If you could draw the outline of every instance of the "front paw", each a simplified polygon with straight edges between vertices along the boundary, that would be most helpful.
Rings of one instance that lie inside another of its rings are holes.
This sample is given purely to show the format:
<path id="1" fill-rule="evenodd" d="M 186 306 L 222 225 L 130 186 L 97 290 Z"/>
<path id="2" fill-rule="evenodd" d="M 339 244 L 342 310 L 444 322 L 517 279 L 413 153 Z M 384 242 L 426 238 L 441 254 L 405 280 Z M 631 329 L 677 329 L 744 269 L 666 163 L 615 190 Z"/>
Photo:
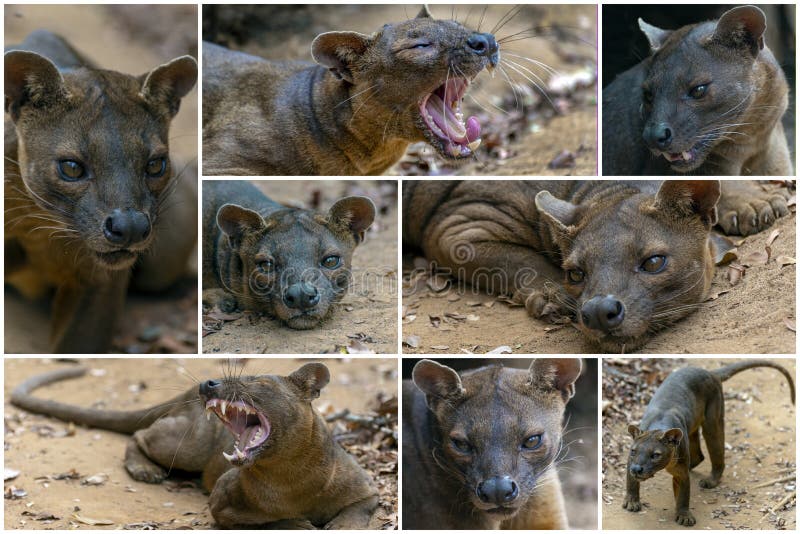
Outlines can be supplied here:
<path id="1" fill-rule="evenodd" d="M 638 497 L 629 496 L 626 496 L 622 506 L 625 509 L 631 512 L 637 512 L 641 510 L 641 503 Z"/>
<path id="2" fill-rule="evenodd" d="M 715 479 L 712 477 L 708 478 L 699 480 L 699 485 L 701 488 L 708 489 L 716 487 L 721 483 L 721 479 Z"/>
<path id="3" fill-rule="evenodd" d="M 773 225 L 777 218 L 787 215 L 789 211 L 787 201 L 791 194 L 787 187 L 773 188 L 765 190 L 757 184 L 737 184 L 732 190 L 721 198 L 718 204 L 719 225 L 727 235 L 751 235 L 765 230 Z"/>
<path id="4" fill-rule="evenodd" d="M 163 468 L 155 464 L 144 464 L 131 462 L 125 464 L 125 467 L 130 476 L 135 480 L 151 484 L 160 484 L 167 476 L 167 471 Z"/>
<path id="5" fill-rule="evenodd" d="M 534 318 L 551 322 L 556 323 L 561 321 L 561 319 L 570 315 L 570 310 L 567 305 L 565 296 L 560 292 L 560 288 L 547 286 L 539 290 L 535 290 L 524 296 L 523 300 L 528 315 Z"/>
<path id="6" fill-rule="evenodd" d="M 234 296 L 222 289 L 208 289 L 203 291 L 202 295 L 203 313 L 208 313 L 215 308 L 225 313 L 231 313 L 237 310 L 238 306 L 238 302 Z"/>
<path id="7" fill-rule="evenodd" d="M 683 526 L 691 526 L 695 525 L 696 521 L 694 517 L 691 512 L 687 510 L 687 511 L 680 512 L 680 511 L 676 513 L 676 522 Z"/>

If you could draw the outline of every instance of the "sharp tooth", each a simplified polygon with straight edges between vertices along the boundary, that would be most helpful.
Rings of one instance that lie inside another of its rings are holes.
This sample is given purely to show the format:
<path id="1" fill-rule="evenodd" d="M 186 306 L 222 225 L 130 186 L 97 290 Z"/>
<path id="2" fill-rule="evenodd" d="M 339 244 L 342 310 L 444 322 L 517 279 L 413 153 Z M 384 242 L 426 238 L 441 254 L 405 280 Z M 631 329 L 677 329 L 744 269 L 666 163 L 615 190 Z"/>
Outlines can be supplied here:
<path id="1" fill-rule="evenodd" d="M 221 408 L 221 412 L 224 416 L 225 415 L 227 406 L 227 404 L 225 401 L 221 401 L 220 404 Z"/>
<path id="2" fill-rule="evenodd" d="M 682 153 L 683 158 L 685 161 L 689 161 L 691 158 L 691 153 L 688 151 Z"/>
<path id="3" fill-rule="evenodd" d="M 473 153 L 481 144 L 482 140 L 480 138 L 472 142 L 467 145 Z"/>
<path id="4" fill-rule="evenodd" d="M 207 420 L 210 421 L 211 417 L 211 411 L 207 410 L 206 412 Z"/>
<path id="5" fill-rule="evenodd" d="M 229 454 L 223 451 L 223 453 L 222 453 L 226 460 L 231 461 L 236 457 L 235 455 L 231 454 Z"/>

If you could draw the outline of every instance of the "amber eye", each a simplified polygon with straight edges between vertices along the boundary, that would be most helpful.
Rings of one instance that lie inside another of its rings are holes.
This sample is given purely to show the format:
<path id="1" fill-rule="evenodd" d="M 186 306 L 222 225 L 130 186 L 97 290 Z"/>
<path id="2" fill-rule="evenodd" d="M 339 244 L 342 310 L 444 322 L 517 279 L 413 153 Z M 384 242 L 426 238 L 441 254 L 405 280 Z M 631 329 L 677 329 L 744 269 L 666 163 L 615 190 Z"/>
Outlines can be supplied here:
<path id="1" fill-rule="evenodd" d="M 268 259 L 258 263 L 257 266 L 260 271 L 264 273 L 270 273 L 274 268 L 274 261 L 270 259 Z"/>
<path id="2" fill-rule="evenodd" d="M 83 165 L 73 160 L 63 160 L 58 162 L 58 172 L 61 178 L 66 181 L 76 181 L 85 177 L 86 173 L 85 169 Z"/>
<path id="3" fill-rule="evenodd" d="M 145 170 L 148 177 L 153 178 L 158 178 L 164 175 L 166 171 L 167 167 L 167 159 L 164 157 L 160 157 L 149 160 L 146 166 Z"/>
<path id="4" fill-rule="evenodd" d="M 523 442 L 522 447 L 528 450 L 535 450 L 539 448 L 542 444 L 543 436 L 542 434 L 537 434 L 530 436 Z"/>
<path id="5" fill-rule="evenodd" d="M 456 438 L 451 438 L 451 443 L 454 448 L 458 451 L 462 453 L 470 453 L 472 450 L 472 448 L 468 441 L 462 439 Z"/>
<path id="6" fill-rule="evenodd" d="M 667 262 L 666 256 L 660 255 L 654 255 L 644 260 L 640 266 L 640 270 L 648 273 L 653 274 L 659 273 L 665 269 Z"/>
<path id="7" fill-rule="evenodd" d="M 699 99 L 703 97 L 706 93 L 708 88 L 708 84 L 702 84 L 691 88 L 688 94 L 691 98 L 695 99 Z"/>
<path id="8" fill-rule="evenodd" d="M 322 267 L 329 269 L 334 269 L 338 267 L 341 263 L 341 257 L 335 255 L 331 255 L 324 258 L 321 263 Z"/>
<path id="9" fill-rule="evenodd" d="M 583 282 L 585 278 L 585 274 L 582 270 L 578 269 L 571 269 L 566 272 L 568 281 L 573 284 L 579 284 Z"/>

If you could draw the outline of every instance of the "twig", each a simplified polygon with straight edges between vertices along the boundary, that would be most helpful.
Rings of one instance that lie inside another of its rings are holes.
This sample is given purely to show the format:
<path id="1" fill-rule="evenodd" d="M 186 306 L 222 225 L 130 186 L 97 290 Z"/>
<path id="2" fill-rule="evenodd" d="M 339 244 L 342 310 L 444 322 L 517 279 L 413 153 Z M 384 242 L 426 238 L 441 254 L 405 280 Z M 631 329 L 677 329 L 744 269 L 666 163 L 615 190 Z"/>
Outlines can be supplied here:
<path id="1" fill-rule="evenodd" d="M 765 487 L 769 486 L 775 483 L 792 481 L 795 480 L 795 474 L 790 476 L 782 477 L 753 486 L 753 489 Z"/>

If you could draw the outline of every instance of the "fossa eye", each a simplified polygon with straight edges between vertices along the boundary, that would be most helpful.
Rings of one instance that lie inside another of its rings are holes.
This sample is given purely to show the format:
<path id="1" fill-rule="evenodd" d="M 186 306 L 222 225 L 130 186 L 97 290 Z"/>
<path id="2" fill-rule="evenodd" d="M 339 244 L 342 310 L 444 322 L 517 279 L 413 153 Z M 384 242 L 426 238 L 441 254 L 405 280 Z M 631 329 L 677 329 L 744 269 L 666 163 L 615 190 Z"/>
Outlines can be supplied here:
<path id="1" fill-rule="evenodd" d="M 535 450 L 539 448 L 542 444 L 543 438 L 543 434 L 536 434 L 530 436 L 523 442 L 522 447 L 528 450 Z"/>
<path id="2" fill-rule="evenodd" d="M 259 270 L 264 273 L 271 273 L 274 268 L 274 261 L 270 259 L 261 261 L 257 265 Z"/>
<path id="3" fill-rule="evenodd" d="M 146 166 L 145 171 L 148 177 L 153 178 L 159 178 L 165 174 L 167 167 L 167 159 L 163 157 L 151 159 Z"/>
<path id="4" fill-rule="evenodd" d="M 582 270 L 578 269 L 568 269 L 566 275 L 568 281 L 573 284 L 579 284 L 583 282 L 585 278 L 585 274 Z"/>
<path id="5" fill-rule="evenodd" d="M 647 273 L 654 274 L 662 272 L 665 268 L 667 264 L 667 260 L 666 256 L 660 255 L 655 255 L 644 260 L 640 266 L 640 270 Z"/>
<path id="6" fill-rule="evenodd" d="M 334 269 L 340 266 L 341 262 L 341 257 L 336 255 L 329 255 L 322 260 L 321 264 L 323 268 L 330 269 Z"/>
<path id="7" fill-rule="evenodd" d="M 83 179 L 86 175 L 85 168 L 79 162 L 72 160 L 63 160 L 58 162 L 57 168 L 60 178 L 66 181 L 77 181 Z"/>
<path id="8" fill-rule="evenodd" d="M 472 448 L 468 441 L 458 438 L 451 438 L 451 443 L 453 447 L 458 451 L 462 453 L 470 453 L 472 450 Z"/>
<path id="9" fill-rule="evenodd" d="M 706 95 L 708 87 L 708 84 L 703 84 L 692 87 L 688 93 L 691 98 L 695 99 L 699 99 Z"/>

